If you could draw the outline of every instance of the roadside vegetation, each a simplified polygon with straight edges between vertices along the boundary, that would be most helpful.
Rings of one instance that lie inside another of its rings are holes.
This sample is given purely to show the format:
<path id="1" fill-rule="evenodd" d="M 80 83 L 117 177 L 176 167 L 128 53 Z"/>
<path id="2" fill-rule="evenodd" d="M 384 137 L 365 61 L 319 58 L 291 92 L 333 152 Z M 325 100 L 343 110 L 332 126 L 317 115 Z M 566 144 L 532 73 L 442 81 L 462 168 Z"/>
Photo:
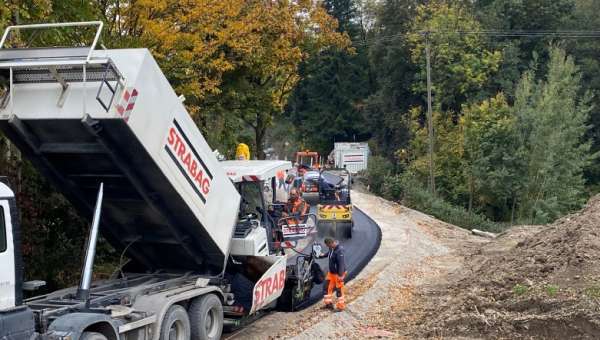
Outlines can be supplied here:
<path id="1" fill-rule="evenodd" d="M 600 116 L 596 69 L 598 62 L 589 58 L 597 53 L 599 44 L 579 39 L 562 39 L 555 36 L 506 36 L 496 32 L 582 29 L 592 30 L 597 19 L 590 16 L 588 11 L 598 5 L 590 1 L 550 1 L 528 2 L 498 0 L 474 2 L 450 1 L 417 2 L 414 7 L 395 1 L 384 1 L 375 12 L 374 38 L 370 51 L 376 82 L 372 93 L 361 105 L 364 119 L 370 120 L 370 144 L 375 156 L 371 158 L 366 178 L 371 191 L 462 227 L 498 231 L 515 224 L 546 224 L 581 207 L 590 195 L 596 192 L 599 179 L 597 154 L 599 143 L 596 122 Z M 433 170 L 435 186 L 431 188 L 429 141 L 427 121 L 425 46 L 430 43 L 433 104 Z M 402 19 L 388 17 L 388 13 L 401 13 Z"/>

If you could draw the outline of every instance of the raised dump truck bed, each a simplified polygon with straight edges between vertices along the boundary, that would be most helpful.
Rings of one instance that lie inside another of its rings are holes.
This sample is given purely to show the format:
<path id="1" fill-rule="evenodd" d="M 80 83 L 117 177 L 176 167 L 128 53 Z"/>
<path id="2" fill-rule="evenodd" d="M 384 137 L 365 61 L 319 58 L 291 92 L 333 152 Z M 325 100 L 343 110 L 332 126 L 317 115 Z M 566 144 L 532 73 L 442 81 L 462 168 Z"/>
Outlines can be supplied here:
<path id="1" fill-rule="evenodd" d="M 103 181 L 105 194 L 100 231 L 116 249 L 125 251 L 134 262 L 129 269 L 191 271 L 202 273 L 219 273 L 224 269 L 239 207 L 239 195 L 148 50 L 144 49 L 128 49 L 85 52 L 77 49 L 34 50 L 0 50 L 0 74 L 13 83 L 12 88 L 6 87 L 0 102 L 0 129 L 84 216 L 92 216 L 97 186 Z"/>
<path id="2" fill-rule="evenodd" d="M 224 325 L 239 326 L 257 317 L 262 311 L 296 304 L 310 294 L 313 278 L 310 269 L 316 250 L 304 261 L 286 262 L 286 257 L 277 255 L 282 247 L 280 226 L 273 221 L 265 201 L 264 182 L 270 181 L 275 191 L 274 171 L 290 169 L 290 162 L 237 164 L 231 179 L 213 153 L 148 51 L 144 49 L 93 51 L 104 24 L 97 22 L 38 24 L 7 27 L 0 43 L 0 129 L 22 152 L 75 206 L 86 218 L 93 214 L 80 285 L 22 301 L 21 286 L 40 287 L 40 280 L 23 283 L 19 253 L 19 225 L 11 217 L 19 215 L 13 192 L 1 183 L 0 209 L 3 213 L 1 229 L 6 232 L 7 250 L 1 253 L 0 282 L 9 283 L 0 288 L 0 324 L 0 338 L 27 340 L 32 338 L 85 340 L 90 339 L 219 339 Z M 24 48 L 5 48 L 9 32 L 20 31 L 14 39 L 20 47 L 26 30 L 82 28 L 97 27 L 94 42 L 87 48 Z M 117 249 L 126 251 L 132 261 L 108 281 L 92 281 L 98 229 Z"/>

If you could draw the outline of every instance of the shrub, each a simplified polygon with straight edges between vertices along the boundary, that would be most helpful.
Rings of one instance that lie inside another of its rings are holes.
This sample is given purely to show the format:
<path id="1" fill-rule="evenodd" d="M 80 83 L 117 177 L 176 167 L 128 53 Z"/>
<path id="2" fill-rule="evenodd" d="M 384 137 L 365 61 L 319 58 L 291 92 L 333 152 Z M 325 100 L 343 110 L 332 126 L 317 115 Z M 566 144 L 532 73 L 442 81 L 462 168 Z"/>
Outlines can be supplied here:
<path id="1" fill-rule="evenodd" d="M 396 201 L 402 201 L 404 188 L 403 187 L 403 179 L 401 175 L 392 175 L 390 176 L 385 176 L 384 180 L 384 184 L 382 186 L 382 196 L 386 199 Z"/>
<path id="2" fill-rule="evenodd" d="M 584 292 L 587 297 L 596 299 L 600 298 L 600 287 L 599 285 L 596 285 L 586 288 Z"/>
<path id="3" fill-rule="evenodd" d="M 370 191 L 378 195 L 382 194 L 383 185 L 386 177 L 390 175 L 393 169 L 393 166 L 391 162 L 385 158 L 380 156 L 372 156 L 369 160 L 366 174 L 367 182 Z"/>
<path id="4" fill-rule="evenodd" d="M 555 297 L 557 294 L 559 290 L 559 287 L 556 285 L 546 285 L 545 288 L 545 290 L 548 296 L 551 297 Z"/>
<path id="5" fill-rule="evenodd" d="M 397 200 L 401 198 L 402 203 L 408 207 L 418 210 L 431 215 L 445 222 L 467 229 L 473 229 L 475 228 L 488 231 L 500 231 L 504 229 L 502 225 L 489 220 L 484 216 L 472 212 L 468 212 L 464 207 L 454 205 L 437 196 L 432 195 L 429 191 L 425 189 L 421 183 L 416 180 L 409 174 L 399 176 L 390 176 L 386 177 L 386 182 L 384 186 L 384 198 Z"/>

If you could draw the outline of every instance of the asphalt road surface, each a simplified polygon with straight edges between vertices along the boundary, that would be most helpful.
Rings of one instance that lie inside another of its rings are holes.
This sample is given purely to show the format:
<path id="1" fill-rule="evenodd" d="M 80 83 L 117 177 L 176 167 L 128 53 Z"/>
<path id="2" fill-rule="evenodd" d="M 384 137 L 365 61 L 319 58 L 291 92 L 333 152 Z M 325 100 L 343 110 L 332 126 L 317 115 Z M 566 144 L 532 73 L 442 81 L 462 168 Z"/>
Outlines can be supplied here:
<path id="1" fill-rule="evenodd" d="M 377 251 L 381 242 L 381 231 L 378 225 L 374 221 L 361 211 L 355 207 L 353 211 L 354 226 L 352 238 L 339 240 L 345 250 L 346 264 L 348 273 L 346 282 L 353 279 L 367 264 Z M 305 308 L 319 301 L 323 295 L 323 284 L 313 286 L 310 300 L 301 308 Z M 328 267 L 328 259 L 321 259 L 317 261 L 326 274 Z M 317 239 L 322 245 L 324 253 L 327 249 L 322 238 Z"/>

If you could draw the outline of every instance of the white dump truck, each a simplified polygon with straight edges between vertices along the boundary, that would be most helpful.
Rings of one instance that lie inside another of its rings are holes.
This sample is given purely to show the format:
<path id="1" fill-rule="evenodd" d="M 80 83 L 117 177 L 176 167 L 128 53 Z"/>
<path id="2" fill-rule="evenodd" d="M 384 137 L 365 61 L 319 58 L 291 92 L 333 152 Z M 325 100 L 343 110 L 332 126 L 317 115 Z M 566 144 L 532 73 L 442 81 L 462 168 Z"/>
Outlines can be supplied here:
<path id="1" fill-rule="evenodd" d="M 94 50 L 102 28 L 102 22 L 28 25 L 7 27 L 0 44 L 0 129 L 32 163 L 74 206 L 82 216 L 92 219 L 80 286 L 24 300 L 23 289 L 34 289 L 43 283 L 36 281 L 23 282 L 19 218 L 15 196 L 7 184 L 0 184 L 0 339 L 127 340 L 219 339 L 225 325 L 238 325 L 279 304 L 286 305 L 281 296 L 296 296 L 313 287 L 304 262 L 280 256 L 282 239 L 276 238 L 277 224 L 269 214 L 263 188 L 270 185 L 275 196 L 275 172 L 292 168 L 290 162 L 247 163 L 238 177 L 239 167 L 219 163 L 210 148 L 148 50 L 142 49 Z M 95 39 L 89 46 L 66 48 L 9 48 L 13 32 L 83 26 L 96 28 Z M 129 260 L 110 280 L 92 282 L 92 269 L 98 233 Z"/>

